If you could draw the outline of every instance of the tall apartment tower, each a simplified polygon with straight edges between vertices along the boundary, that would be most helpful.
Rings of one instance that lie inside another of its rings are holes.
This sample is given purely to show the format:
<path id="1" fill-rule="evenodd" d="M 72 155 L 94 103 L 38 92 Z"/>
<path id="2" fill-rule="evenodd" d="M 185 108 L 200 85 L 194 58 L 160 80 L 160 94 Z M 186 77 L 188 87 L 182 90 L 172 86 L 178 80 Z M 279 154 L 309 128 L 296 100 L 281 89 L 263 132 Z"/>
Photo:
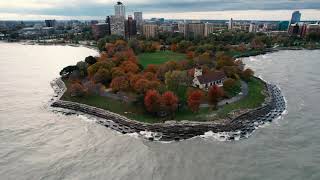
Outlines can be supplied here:
<path id="1" fill-rule="evenodd" d="M 131 39 L 133 37 L 137 34 L 137 31 L 136 20 L 133 19 L 132 16 L 129 16 L 125 23 L 125 34 L 127 39 Z"/>
<path id="2" fill-rule="evenodd" d="M 137 30 L 141 31 L 142 30 L 143 20 L 142 12 L 134 12 L 134 19 L 136 22 Z"/>
<path id="3" fill-rule="evenodd" d="M 115 16 L 117 17 L 121 17 L 125 18 L 126 17 L 125 6 L 122 2 L 118 1 L 120 2 L 116 2 L 118 3 L 114 6 L 115 10 Z"/>
<path id="4" fill-rule="evenodd" d="M 228 30 L 232 30 L 233 28 L 234 23 L 232 17 L 229 21 L 228 28 Z"/>
<path id="5" fill-rule="evenodd" d="M 294 11 L 292 14 L 292 15 L 291 19 L 290 24 L 294 24 L 298 22 L 300 22 L 301 17 L 301 13 L 298 11 Z"/>

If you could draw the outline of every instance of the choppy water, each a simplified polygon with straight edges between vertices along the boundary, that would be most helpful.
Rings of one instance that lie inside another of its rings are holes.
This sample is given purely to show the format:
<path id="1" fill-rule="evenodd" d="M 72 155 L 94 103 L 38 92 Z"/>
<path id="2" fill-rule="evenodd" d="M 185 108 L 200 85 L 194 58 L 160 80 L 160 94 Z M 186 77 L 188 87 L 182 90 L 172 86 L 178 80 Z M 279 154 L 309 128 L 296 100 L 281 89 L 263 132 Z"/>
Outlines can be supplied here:
<path id="1" fill-rule="evenodd" d="M 158 179 L 176 180 L 183 179 L 207 180 L 218 179 L 235 179 L 239 180 L 260 179 L 283 179 L 297 180 L 312 179 L 316 180 L 320 179 L 320 106 L 320 51 L 285 51 L 246 59 L 247 64 L 258 72 L 263 78 L 280 86 L 288 102 L 288 115 L 265 127 L 258 129 L 249 139 L 231 142 L 220 142 L 210 138 L 205 139 L 197 138 L 177 143 L 164 144 L 145 141 L 141 139 L 119 134 L 97 124 L 83 116 L 67 116 L 48 110 L 47 103 L 53 93 L 49 82 L 58 76 L 59 70 L 66 65 L 73 64 L 88 55 L 96 55 L 95 51 L 89 49 L 57 46 L 27 46 L 16 44 L 0 43 L 0 179 L 131 179 L 141 180 Z"/>

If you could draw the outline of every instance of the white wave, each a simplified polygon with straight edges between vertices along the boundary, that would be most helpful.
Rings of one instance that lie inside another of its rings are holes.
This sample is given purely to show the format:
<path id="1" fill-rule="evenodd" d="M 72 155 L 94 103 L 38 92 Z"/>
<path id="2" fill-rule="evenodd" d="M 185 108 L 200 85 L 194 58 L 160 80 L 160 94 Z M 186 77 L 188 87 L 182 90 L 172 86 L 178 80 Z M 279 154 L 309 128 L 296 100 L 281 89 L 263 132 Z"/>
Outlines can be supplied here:
<path id="1" fill-rule="evenodd" d="M 208 139 L 213 139 L 219 141 L 229 141 L 230 136 L 230 132 L 224 132 L 214 133 L 213 131 L 209 131 L 207 132 L 203 135 L 200 135 L 201 138 Z M 240 140 L 240 137 L 239 138 Z"/>
<path id="2" fill-rule="evenodd" d="M 139 139 L 140 134 L 139 136 L 139 134 L 135 132 L 136 133 L 129 133 L 125 135 L 127 135 L 134 138 Z"/>

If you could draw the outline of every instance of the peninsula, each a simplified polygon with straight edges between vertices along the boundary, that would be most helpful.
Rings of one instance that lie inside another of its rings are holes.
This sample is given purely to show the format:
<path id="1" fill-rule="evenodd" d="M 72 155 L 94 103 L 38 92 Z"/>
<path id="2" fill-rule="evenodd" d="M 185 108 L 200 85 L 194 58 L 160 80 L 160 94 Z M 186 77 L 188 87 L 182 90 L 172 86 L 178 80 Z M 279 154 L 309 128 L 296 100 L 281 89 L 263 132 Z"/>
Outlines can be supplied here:
<path id="1" fill-rule="evenodd" d="M 159 41 L 138 40 L 134 39 L 128 42 L 120 38 L 106 39 L 99 56 L 95 57 L 90 56 L 74 65 L 65 67 L 60 73 L 61 77 L 52 83 L 58 95 L 58 100 L 54 101 L 52 106 L 78 111 L 103 118 L 98 122 L 123 133 L 136 133 L 143 134 L 149 131 L 149 140 L 156 139 L 166 141 L 186 139 L 205 134 L 210 131 L 215 133 L 222 132 L 230 132 L 226 138 L 231 139 L 246 137 L 258 126 L 272 120 L 285 110 L 285 102 L 278 88 L 265 82 L 258 78 L 254 77 L 254 72 L 245 66 L 241 60 L 236 59 L 224 50 L 216 51 L 211 46 L 199 44 L 183 40 L 178 43 L 164 44 Z"/>

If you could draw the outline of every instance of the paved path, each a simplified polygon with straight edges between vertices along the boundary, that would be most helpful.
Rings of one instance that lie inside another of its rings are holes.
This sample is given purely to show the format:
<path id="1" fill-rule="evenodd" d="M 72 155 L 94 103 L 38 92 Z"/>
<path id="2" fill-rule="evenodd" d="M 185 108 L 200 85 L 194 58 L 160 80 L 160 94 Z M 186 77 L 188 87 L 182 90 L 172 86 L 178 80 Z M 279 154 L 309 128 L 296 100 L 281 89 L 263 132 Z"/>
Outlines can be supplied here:
<path id="1" fill-rule="evenodd" d="M 218 106 L 222 106 L 226 104 L 230 104 L 236 102 L 240 100 L 246 96 L 248 95 L 248 84 L 246 82 L 242 81 L 241 81 L 241 93 L 236 96 L 232 97 L 233 98 L 223 100 L 218 103 Z M 200 107 L 208 107 L 211 105 L 207 104 L 201 104 Z"/>

